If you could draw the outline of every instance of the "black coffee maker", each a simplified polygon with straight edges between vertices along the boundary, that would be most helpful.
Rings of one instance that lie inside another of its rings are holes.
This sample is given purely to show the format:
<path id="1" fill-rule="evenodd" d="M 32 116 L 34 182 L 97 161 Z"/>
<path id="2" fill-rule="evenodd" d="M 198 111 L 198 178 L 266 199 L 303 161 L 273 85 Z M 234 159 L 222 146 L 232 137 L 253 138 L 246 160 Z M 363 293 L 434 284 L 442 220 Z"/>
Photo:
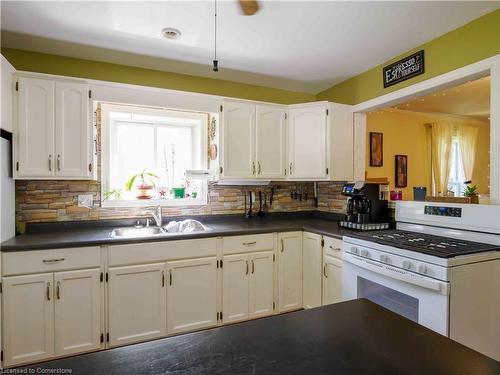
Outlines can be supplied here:
<path id="1" fill-rule="evenodd" d="M 381 200 L 380 185 L 376 183 L 362 182 L 347 183 L 343 186 L 342 195 L 349 197 L 347 205 L 346 220 L 349 223 L 366 224 L 377 223 L 385 223 L 388 219 L 388 204 L 387 200 Z"/>

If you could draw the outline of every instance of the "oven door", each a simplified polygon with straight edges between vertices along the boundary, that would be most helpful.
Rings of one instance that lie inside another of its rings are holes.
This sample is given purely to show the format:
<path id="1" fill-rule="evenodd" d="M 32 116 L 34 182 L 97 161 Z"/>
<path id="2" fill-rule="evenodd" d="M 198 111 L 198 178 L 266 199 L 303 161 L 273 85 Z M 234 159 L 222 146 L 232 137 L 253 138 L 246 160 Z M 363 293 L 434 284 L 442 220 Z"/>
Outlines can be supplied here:
<path id="1" fill-rule="evenodd" d="M 443 335 L 448 336 L 449 315 L 449 283 L 416 274 L 375 261 L 344 252 L 343 257 L 342 277 L 343 281 L 343 299 L 348 300 L 360 298 L 365 298 L 409 319 L 429 328 Z"/>

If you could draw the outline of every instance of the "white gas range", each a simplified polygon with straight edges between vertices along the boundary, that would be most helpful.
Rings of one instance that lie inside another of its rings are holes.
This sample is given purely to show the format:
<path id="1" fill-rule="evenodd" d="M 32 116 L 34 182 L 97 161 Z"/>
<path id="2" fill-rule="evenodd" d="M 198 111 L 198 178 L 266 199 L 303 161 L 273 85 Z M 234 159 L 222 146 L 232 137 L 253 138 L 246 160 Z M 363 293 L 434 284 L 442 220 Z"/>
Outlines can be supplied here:
<path id="1" fill-rule="evenodd" d="M 366 298 L 414 321 L 496 359 L 500 361 L 500 206 L 444 204 L 425 202 L 398 202 L 396 206 L 397 229 L 354 233 L 343 238 L 343 299 Z"/>

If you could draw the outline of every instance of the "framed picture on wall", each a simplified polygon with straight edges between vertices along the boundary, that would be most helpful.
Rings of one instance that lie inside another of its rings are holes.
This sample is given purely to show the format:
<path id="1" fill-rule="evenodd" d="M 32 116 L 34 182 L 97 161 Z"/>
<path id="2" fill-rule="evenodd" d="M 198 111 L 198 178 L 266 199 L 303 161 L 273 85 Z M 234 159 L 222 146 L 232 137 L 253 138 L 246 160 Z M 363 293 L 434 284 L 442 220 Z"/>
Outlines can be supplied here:
<path id="1" fill-rule="evenodd" d="M 402 188 L 407 187 L 407 155 L 396 155 L 395 158 L 395 187 Z"/>
<path id="2" fill-rule="evenodd" d="M 370 166 L 375 167 L 379 167 L 383 166 L 383 133 L 370 132 Z"/>

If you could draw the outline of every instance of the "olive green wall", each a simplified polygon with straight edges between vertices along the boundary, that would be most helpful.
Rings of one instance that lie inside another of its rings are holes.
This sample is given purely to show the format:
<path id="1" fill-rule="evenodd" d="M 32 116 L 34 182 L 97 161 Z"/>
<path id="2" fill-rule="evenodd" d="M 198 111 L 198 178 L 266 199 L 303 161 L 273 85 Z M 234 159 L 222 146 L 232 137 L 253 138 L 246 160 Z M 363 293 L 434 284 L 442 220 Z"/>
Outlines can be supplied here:
<path id="1" fill-rule="evenodd" d="M 132 84 L 201 93 L 278 103 L 288 104 L 315 101 L 315 94 L 296 92 L 221 80 L 173 73 L 129 66 L 40 53 L 6 48 L 2 48 L 0 53 L 18 70 L 22 70 L 43 73 Z"/>
<path id="2" fill-rule="evenodd" d="M 500 54 L 500 10 L 496 10 L 427 43 L 413 49 L 359 75 L 342 82 L 318 94 L 316 99 L 348 104 L 357 104 L 365 101 L 411 85 L 495 55 Z M 384 89 L 382 75 L 383 67 L 423 48 L 425 55 L 425 73 Z"/>

